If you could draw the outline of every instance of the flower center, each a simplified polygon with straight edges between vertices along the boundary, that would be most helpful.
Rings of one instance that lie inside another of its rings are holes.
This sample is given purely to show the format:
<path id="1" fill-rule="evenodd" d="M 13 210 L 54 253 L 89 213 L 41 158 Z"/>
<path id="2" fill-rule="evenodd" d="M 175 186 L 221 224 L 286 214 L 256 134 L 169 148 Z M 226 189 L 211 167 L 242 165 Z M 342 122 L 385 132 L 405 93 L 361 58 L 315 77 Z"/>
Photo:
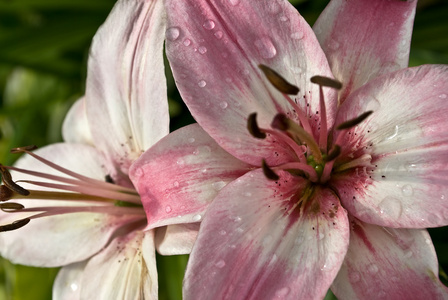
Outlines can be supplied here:
<path id="1" fill-rule="evenodd" d="M 290 104 L 297 116 L 298 121 L 294 120 L 282 113 L 277 114 L 274 118 L 271 124 L 272 129 L 266 128 L 259 128 L 256 119 L 256 113 L 251 114 L 248 118 L 248 130 L 256 138 L 264 139 L 269 135 L 286 144 L 292 149 L 296 157 L 294 161 L 275 166 L 269 166 L 263 158 L 262 163 L 262 167 L 266 177 L 273 180 L 278 180 L 278 176 L 275 171 L 280 170 L 284 170 L 294 175 L 302 176 L 314 183 L 325 183 L 330 179 L 334 166 L 335 162 L 341 153 L 342 138 L 346 132 L 341 132 L 335 141 L 331 141 L 333 130 L 337 130 L 344 131 L 357 125 L 367 118 L 372 112 L 367 112 L 354 119 L 343 123 L 328 131 L 327 116 L 323 88 L 326 87 L 337 89 L 341 88 L 342 84 L 332 79 L 319 76 L 315 76 L 311 78 L 311 82 L 319 85 L 320 115 L 319 131 L 316 138 L 313 133 L 309 118 L 306 114 L 289 95 L 297 95 L 300 89 L 289 83 L 277 73 L 264 65 L 259 65 L 260 68 L 274 87 L 282 93 L 285 98 Z M 346 169 L 358 166 L 358 164 L 345 164 L 337 167 L 338 171 L 342 171 Z"/>
<path id="2" fill-rule="evenodd" d="M 27 217 L 18 218 L 11 223 L 0 226 L 0 232 L 14 230 L 22 227 L 29 223 L 31 219 L 70 213 L 85 212 L 103 213 L 116 215 L 133 214 L 141 215 L 145 219 L 145 214 L 141 202 L 139 194 L 133 189 L 115 185 L 109 175 L 103 181 L 87 177 L 57 165 L 32 152 L 37 147 L 29 146 L 11 149 L 11 153 L 25 153 L 29 155 L 65 176 L 62 176 L 30 170 L 9 166 L 0 165 L 0 170 L 3 185 L 0 186 L 0 208 L 3 212 L 11 214 L 19 212 L 22 217 L 25 212 Z M 14 182 L 9 170 L 29 175 L 31 179 L 21 180 Z M 21 182 L 45 188 L 44 190 L 25 189 L 16 183 Z M 22 203 L 11 202 L 11 200 L 30 200 L 39 204 L 26 208 Z M 54 205 L 55 201 L 61 201 L 59 205 Z"/>

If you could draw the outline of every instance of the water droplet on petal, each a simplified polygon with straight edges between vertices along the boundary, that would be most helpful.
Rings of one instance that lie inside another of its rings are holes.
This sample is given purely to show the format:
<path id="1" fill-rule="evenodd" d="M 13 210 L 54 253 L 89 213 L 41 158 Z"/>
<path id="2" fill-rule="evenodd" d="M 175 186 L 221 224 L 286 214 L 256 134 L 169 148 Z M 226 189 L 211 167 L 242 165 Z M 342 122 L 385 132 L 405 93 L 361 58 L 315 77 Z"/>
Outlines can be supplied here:
<path id="1" fill-rule="evenodd" d="M 385 198 L 379 203 L 380 214 L 383 215 L 396 219 L 400 217 L 402 213 L 402 204 L 400 199 L 393 197 L 389 196 Z"/>
<path id="2" fill-rule="evenodd" d="M 188 141 L 190 143 L 194 143 L 195 142 L 195 138 L 189 138 Z"/>
<path id="3" fill-rule="evenodd" d="M 198 86 L 202 88 L 203 87 L 205 87 L 207 83 L 205 82 L 207 81 L 201 80 L 198 82 Z"/>
<path id="4" fill-rule="evenodd" d="M 222 109 L 224 109 L 228 107 L 228 103 L 224 101 L 219 104 Z"/>
<path id="5" fill-rule="evenodd" d="M 324 233 L 319 233 L 319 240 L 321 240 L 325 237 Z"/>
<path id="6" fill-rule="evenodd" d="M 167 205 L 165 209 L 166 213 L 170 213 L 172 210 L 171 206 L 168 205 L 168 207 Z"/>
<path id="7" fill-rule="evenodd" d="M 272 58 L 277 54 L 277 50 L 273 44 L 270 38 L 266 37 L 263 37 L 263 38 L 256 40 L 254 44 L 257 49 L 262 57 L 267 59 Z"/>
<path id="8" fill-rule="evenodd" d="M 447 94 L 443 94 L 445 93 L 441 94 L 438 96 L 438 97 L 442 99 L 446 99 L 447 98 Z"/>
<path id="9" fill-rule="evenodd" d="M 402 194 L 407 197 L 409 197 L 413 195 L 413 190 L 412 186 L 408 185 L 404 185 L 402 188 Z"/>
<path id="10" fill-rule="evenodd" d="M 184 45 L 187 46 L 191 45 L 191 40 L 189 39 L 185 39 L 183 42 Z"/>
<path id="11" fill-rule="evenodd" d="M 270 1 L 268 4 L 268 11 L 272 14 L 278 14 L 281 10 L 281 8 L 279 4 L 275 1 Z"/>
<path id="12" fill-rule="evenodd" d="M 195 222 L 199 222 L 202 218 L 202 216 L 198 214 L 196 215 L 194 215 L 192 220 Z"/>
<path id="13" fill-rule="evenodd" d="M 224 260 L 221 260 L 219 261 L 214 265 L 219 268 L 223 268 L 226 264 Z"/>
<path id="14" fill-rule="evenodd" d="M 176 180 L 173 184 L 174 187 L 179 187 L 179 182 L 177 181 Z"/>
<path id="15" fill-rule="evenodd" d="M 404 255 L 405 258 L 411 258 L 413 254 L 413 252 L 411 251 L 407 251 Z"/>
<path id="16" fill-rule="evenodd" d="M 221 39 L 223 36 L 223 32 L 221 31 L 216 31 L 214 34 L 214 35 L 217 39 Z"/>
<path id="17" fill-rule="evenodd" d="M 228 0 L 231 5 L 233 6 L 237 6 L 240 2 L 240 0 Z"/>
<path id="18" fill-rule="evenodd" d="M 290 290 L 290 288 L 288 287 L 284 287 L 280 289 L 275 292 L 275 297 L 277 298 L 281 298 L 281 299 L 289 294 Z"/>
<path id="19" fill-rule="evenodd" d="M 137 170 L 136 168 L 135 175 L 135 176 L 140 177 L 142 177 L 144 175 L 144 171 L 143 168 L 138 168 Z"/>
<path id="20" fill-rule="evenodd" d="M 302 39 L 304 37 L 304 33 L 302 32 L 293 32 L 295 33 L 291 33 L 290 37 L 293 39 L 298 40 Z"/>
<path id="21" fill-rule="evenodd" d="M 179 165 L 183 165 L 184 164 L 184 160 L 180 158 L 178 159 L 177 159 L 176 163 Z"/>
<path id="22" fill-rule="evenodd" d="M 70 288 L 73 292 L 79 289 L 77 288 L 79 287 L 78 284 L 74 283 L 72 283 L 71 285 L 70 283 Z"/>
<path id="23" fill-rule="evenodd" d="M 226 184 L 224 181 L 217 181 L 219 182 L 214 182 L 212 185 L 213 188 L 217 191 L 221 190 Z"/>
<path id="24" fill-rule="evenodd" d="M 214 28 L 215 26 L 215 22 L 213 20 L 209 19 L 207 20 L 203 23 L 203 27 L 208 30 L 210 30 Z"/>
<path id="25" fill-rule="evenodd" d="M 180 29 L 177 27 L 171 27 L 166 30 L 166 38 L 171 41 L 173 41 L 177 39 L 179 37 L 180 33 Z"/>
<path id="26" fill-rule="evenodd" d="M 207 52 L 207 48 L 203 46 L 200 46 L 198 49 L 199 53 L 201 54 L 205 54 Z"/>
<path id="27" fill-rule="evenodd" d="M 280 17 L 280 21 L 285 22 L 289 20 L 288 17 L 287 17 L 283 15 L 283 16 Z"/>
<path id="28" fill-rule="evenodd" d="M 350 282 L 351 283 L 355 283 L 360 281 L 361 277 L 359 273 L 357 272 L 352 272 L 348 274 Z"/>
<path id="29" fill-rule="evenodd" d="M 340 47 L 340 43 L 335 40 L 331 40 L 328 45 L 329 48 L 334 51 L 338 49 Z"/>
<path id="30" fill-rule="evenodd" d="M 226 231 L 224 230 L 222 230 L 218 233 L 220 233 L 220 235 L 226 235 Z"/>
<path id="31" fill-rule="evenodd" d="M 376 274 L 379 270 L 377 265 L 376 264 L 373 264 L 369 265 L 367 269 L 370 274 Z"/>

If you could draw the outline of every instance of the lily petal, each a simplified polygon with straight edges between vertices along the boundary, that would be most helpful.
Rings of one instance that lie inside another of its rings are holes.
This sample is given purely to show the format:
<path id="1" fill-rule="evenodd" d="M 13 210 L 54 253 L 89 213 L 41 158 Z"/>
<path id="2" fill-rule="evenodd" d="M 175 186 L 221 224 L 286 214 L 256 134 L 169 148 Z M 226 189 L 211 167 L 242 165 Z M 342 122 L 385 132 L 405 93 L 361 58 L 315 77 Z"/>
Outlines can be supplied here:
<path id="1" fill-rule="evenodd" d="M 200 221 L 207 207 L 222 187 L 251 169 L 251 166 L 238 160 L 225 151 L 197 124 L 192 124 L 176 131 L 167 136 L 141 156 L 132 167 L 129 175 L 142 200 L 148 220 L 148 229 L 167 225 L 185 223 L 194 223 Z"/>
<path id="2" fill-rule="evenodd" d="M 196 240 L 199 229 L 200 223 L 192 223 L 188 224 L 180 224 L 170 225 L 159 228 L 156 229 L 156 236 L 155 238 L 156 248 L 159 254 L 164 255 L 175 255 L 190 254 L 192 248 Z"/>
<path id="3" fill-rule="evenodd" d="M 267 179 L 261 170 L 255 170 L 228 184 L 219 194 L 210 206 L 202 223 L 198 239 L 191 254 L 184 282 L 184 299 L 322 299 L 336 275 L 341 265 L 348 247 L 349 233 L 347 214 L 340 204 L 336 196 L 328 189 L 316 188 L 301 208 L 296 201 L 310 188 L 307 182 L 284 172 L 279 173 L 281 179 L 276 182 Z"/>
<path id="4" fill-rule="evenodd" d="M 63 123 L 62 132 L 63 137 L 65 142 L 72 143 L 77 143 L 90 145 L 94 145 L 93 138 L 92 138 L 87 118 L 85 107 L 85 99 L 86 98 L 82 97 L 75 102 L 70 109 L 65 118 Z"/>
<path id="5" fill-rule="evenodd" d="M 95 140 L 95 146 L 103 152 L 126 174 L 131 163 L 145 150 L 169 132 L 169 121 L 166 85 L 163 61 L 163 43 L 165 27 L 163 1 L 140 1 L 118 1 L 104 24 L 95 35 L 92 45 L 88 63 L 88 73 L 86 85 L 86 95 L 87 115 L 92 134 Z"/>
<path id="6" fill-rule="evenodd" d="M 327 60 L 311 28 L 288 1 L 202 1 L 194 0 L 184 1 L 168 0 L 167 5 L 168 23 L 166 49 L 180 93 L 196 120 L 213 139 L 228 152 L 247 163 L 260 166 L 262 157 L 270 164 L 287 161 L 291 154 L 285 150 L 274 149 L 272 141 L 256 139 L 252 137 L 247 129 L 247 119 L 250 114 L 257 113 L 260 127 L 270 128 L 270 124 L 277 113 L 282 112 L 294 117 L 293 108 L 279 91 L 273 87 L 259 68 L 259 64 L 264 64 L 301 89 L 300 93 L 293 97 L 303 110 L 319 111 L 319 87 L 309 81 L 311 77 L 317 75 L 332 77 Z M 327 108 L 330 127 L 333 121 L 332 117 L 337 104 L 335 91 L 325 89 Z M 281 153 L 274 154 L 276 150 Z"/>
<path id="7" fill-rule="evenodd" d="M 392 229 L 364 223 L 354 218 L 351 223 L 350 245 L 344 262 L 339 273 L 332 286 L 332 290 L 339 299 L 448 299 L 448 289 L 438 280 L 438 267 L 436 254 L 427 230 L 403 229 Z"/>
<path id="8" fill-rule="evenodd" d="M 334 76 L 344 84 L 340 94 L 340 103 L 344 101 L 349 94 L 370 80 L 378 76 L 407 67 L 408 63 L 411 37 L 417 1 L 401 1 L 397 0 L 389 1 L 384 0 L 374 1 L 356 1 L 332 0 L 317 20 L 313 28 L 330 63 Z"/>
<path id="9" fill-rule="evenodd" d="M 445 199 L 448 195 L 447 181 L 448 169 L 448 136 L 446 130 L 448 123 L 444 113 L 448 110 L 448 104 L 446 100 L 448 93 L 448 66 L 423 66 L 416 68 L 411 68 L 378 78 L 356 92 L 342 105 L 338 120 L 348 120 L 368 110 L 374 111 L 370 117 L 351 131 L 353 151 L 365 151 L 371 155 L 371 168 L 359 168 L 334 177 L 344 207 L 355 216 L 366 222 L 389 227 L 416 228 L 443 226 L 448 224 L 448 203 Z"/>
<path id="10" fill-rule="evenodd" d="M 158 293 L 158 286 L 154 244 L 154 231 L 140 232 L 137 231 L 121 237 L 115 238 L 108 247 L 88 261 L 84 272 L 81 290 L 81 299 L 96 299 L 100 300 L 119 299 L 131 300 L 138 299 L 157 299 Z"/>
<path id="11" fill-rule="evenodd" d="M 57 276 L 53 285 L 52 300 L 80 300 L 81 283 L 84 269 L 86 265 L 87 261 L 83 261 L 83 262 L 71 264 L 72 265 L 65 266 L 59 271 Z"/>
<path id="12" fill-rule="evenodd" d="M 2 256 L 9 259 L 13 262 L 28 265 L 50 267 L 60 266 L 84 260 L 100 250 L 108 243 L 110 238 L 117 229 L 129 223 L 137 221 L 142 216 L 130 215 L 111 215 L 107 214 L 78 212 L 64 215 L 55 215 L 31 220 L 30 224 L 18 230 L 3 232 L 0 236 L 0 251 Z M 56 144 L 39 149 L 35 153 L 43 157 L 50 158 L 55 163 L 79 173 L 93 178 L 104 179 L 106 173 L 102 166 L 102 157 L 94 148 L 86 145 L 62 143 L 64 144 Z M 68 207 L 91 205 L 91 202 L 75 201 L 38 201 L 31 199 L 14 201 L 13 202 L 23 204 L 26 208 L 56 206 L 70 206 Z M 53 174 L 61 174 L 29 156 L 24 156 L 16 162 L 16 167 Z M 0 217 L 2 224 L 7 224 L 35 213 L 16 212 L 12 213 L 1 212 Z M 29 175 L 12 172 L 13 179 L 29 180 Z M 36 190 L 35 186 L 18 182 L 25 188 L 31 188 Z M 40 186 L 37 190 L 46 190 Z"/>

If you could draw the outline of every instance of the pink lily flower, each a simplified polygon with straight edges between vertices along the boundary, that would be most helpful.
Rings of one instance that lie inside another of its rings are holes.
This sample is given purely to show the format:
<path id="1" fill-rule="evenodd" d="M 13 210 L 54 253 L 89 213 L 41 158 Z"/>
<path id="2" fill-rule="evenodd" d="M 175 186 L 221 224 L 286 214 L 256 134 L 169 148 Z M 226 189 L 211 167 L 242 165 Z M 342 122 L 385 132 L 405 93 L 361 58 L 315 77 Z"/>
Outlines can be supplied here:
<path id="1" fill-rule="evenodd" d="M 14 167 L 1 167 L 3 181 L 0 206 L 4 212 L 0 216 L 1 231 L 0 238 L 0 254 L 15 263 L 45 267 L 63 267 L 55 280 L 52 299 L 156 299 L 158 295 L 157 273 L 155 257 L 155 248 L 162 254 L 189 254 L 199 225 L 175 225 L 144 232 L 147 221 L 140 197 L 128 175 L 130 166 L 141 154 L 169 132 L 169 120 L 166 81 L 164 74 L 163 51 L 166 24 L 165 11 L 162 1 L 149 0 L 127 1 L 118 1 L 107 20 L 94 37 L 88 64 L 88 72 L 85 97 L 74 104 L 66 118 L 63 129 L 65 142 L 48 146 L 33 152 L 27 146 L 13 151 L 29 153 L 18 161 Z"/>
<path id="2" fill-rule="evenodd" d="M 170 223 L 177 214 L 185 221 L 193 221 L 195 212 L 204 217 L 196 243 L 191 254 L 184 282 L 184 299 L 322 299 L 329 287 L 339 299 L 444 299 L 448 297 L 447 288 L 439 281 L 437 259 L 429 234 L 424 228 L 446 226 L 448 222 L 447 152 L 448 148 L 447 120 L 448 70 L 446 66 L 426 66 L 407 68 L 411 35 L 416 1 L 389 1 L 333 0 L 318 19 L 313 30 L 287 1 L 193 0 L 167 0 L 168 23 L 166 49 L 181 95 L 199 124 L 210 137 L 196 127 L 180 130 L 164 138 L 134 164 L 131 174 L 159 172 L 144 184 L 136 180 L 149 221 L 148 228 Z M 226 178 L 207 171 L 225 166 L 230 169 Z M 218 145 L 229 153 L 214 155 L 209 150 L 219 150 Z M 175 193 L 169 189 L 174 182 L 182 188 Z M 213 191 L 213 184 L 219 184 L 219 191 Z M 152 194 L 145 194 L 143 188 L 151 189 Z M 231 181 L 239 171 L 243 175 Z M 164 176 L 166 170 L 173 178 Z"/>

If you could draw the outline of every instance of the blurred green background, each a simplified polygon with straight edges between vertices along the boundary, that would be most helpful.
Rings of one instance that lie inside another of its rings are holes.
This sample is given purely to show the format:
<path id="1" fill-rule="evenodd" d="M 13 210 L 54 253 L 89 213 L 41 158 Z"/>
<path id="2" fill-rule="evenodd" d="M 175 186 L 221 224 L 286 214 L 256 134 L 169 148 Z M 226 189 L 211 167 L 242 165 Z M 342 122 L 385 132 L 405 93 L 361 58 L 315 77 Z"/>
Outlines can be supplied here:
<path id="1" fill-rule="evenodd" d="M 75 100 L 83 95 L 86 75 L 86 63 L 90 42 L 97 29 L 106 18 L 115 1 L 110 0 L 0 0 L 0 162 L 11 165 L 16 157 L 8 153 L 12 147 L 34 144 L 40 146 L 61 141 L 61 124 L 68 109 Z M 448 64 L 448 0 L 420 0 L 415 23 L 410 62 L 412 66 L 430 63 L 439 63 Z M 52 283 L 58 269 L 47 269 L 33 268 L 12 264 L 6 260 L 0 258 L 0 300 L 51 299 Z M 158 257 L 158 262 L 161 299 L 181 299 L 180 290 L 183 272 L 187 260 L 186 256 Z M 193 122 L 175 89 L 173 80 L 168 73 L 171 121 L 171 128 L 175 129 Z M 442 268 L 448 271 L 448 231 L 446 227 L 430 230 Z M 312 25 L 329 0 L 290 0 Z M 440 278 L 446 283 L 445 276 L 442 269 Z"/>

